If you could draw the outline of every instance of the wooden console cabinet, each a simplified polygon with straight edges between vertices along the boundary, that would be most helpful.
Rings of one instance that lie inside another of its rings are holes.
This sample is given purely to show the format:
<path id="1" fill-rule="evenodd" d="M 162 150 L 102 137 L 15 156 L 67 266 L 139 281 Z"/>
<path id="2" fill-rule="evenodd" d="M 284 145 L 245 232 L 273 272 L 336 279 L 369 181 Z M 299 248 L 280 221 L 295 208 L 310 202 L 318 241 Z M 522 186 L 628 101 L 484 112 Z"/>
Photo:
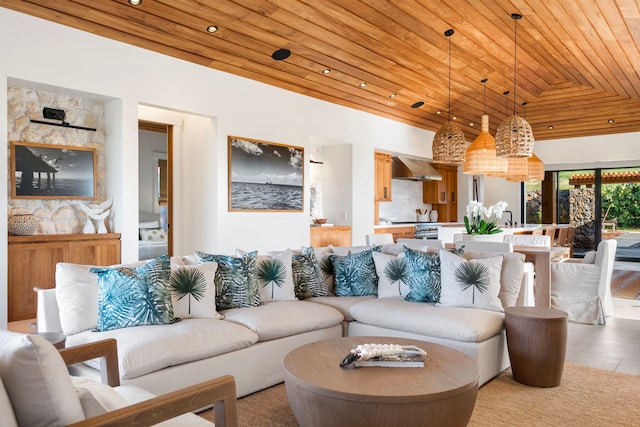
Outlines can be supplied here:
<path id="1" fill-rule="evenodd" d="M 350 226 L 329 226 L 325 227 L 321 226 L 312 226 L 310 229 L 310 244 L 314 247 L 322 247 L 330 245 L 337 246 L 351 246 L 352 239 Z"/>
<path id="2" fill-rule="evenodd" d="M 36 317 L 36 294 L 33 290 L 34 287 L 51 288 L 55 287 L 55 271 L 57 262 L 65 262 L 94 265 L 111 265 L 121 263 L 120 233 L 107 233 L 105 234 L 43 234 L 28 236 L 8 236 L 8 321 L 13 321 L 31 319 Z"/>

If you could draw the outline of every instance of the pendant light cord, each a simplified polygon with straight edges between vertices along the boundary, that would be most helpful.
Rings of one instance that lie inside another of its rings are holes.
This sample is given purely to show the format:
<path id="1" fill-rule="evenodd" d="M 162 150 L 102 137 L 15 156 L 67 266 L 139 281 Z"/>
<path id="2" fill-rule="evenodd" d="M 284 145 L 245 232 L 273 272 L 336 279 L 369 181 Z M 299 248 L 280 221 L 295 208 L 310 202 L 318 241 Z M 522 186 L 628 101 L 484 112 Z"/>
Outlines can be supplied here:
<path id="1" fill-rule="evenodd" d="M 448 119 L 451 123 L 451 59 L 452 41 L 451 37 L 454 33 L 454 29 L 450 29 L 445 31 L 444 35 L 449 38 L 448 57 L 448 113 Z"/>
<path id="2" fill-rule="evenodd" d="M 517 66 L 517 21 L 522 18 L 522 15 L 514 13 L 510 16 L 514 21 L 514 68 L 513 66 L 514 74 L 513 82 L 514 86 L 513 91 L 514 91 L 513 106 L 513 110 L 515 116 L 516 114 L 516 90 L 517 82 L 516 84 L 517 72 L 516 70 Z"/>
<path id="3" fill-rule="evenodd" d="M 488 80 L 489 79 L 485 78 L 481 80 L 481 83 L 483 83 L 483 115 L 486 115 L 486 83 Z"/>

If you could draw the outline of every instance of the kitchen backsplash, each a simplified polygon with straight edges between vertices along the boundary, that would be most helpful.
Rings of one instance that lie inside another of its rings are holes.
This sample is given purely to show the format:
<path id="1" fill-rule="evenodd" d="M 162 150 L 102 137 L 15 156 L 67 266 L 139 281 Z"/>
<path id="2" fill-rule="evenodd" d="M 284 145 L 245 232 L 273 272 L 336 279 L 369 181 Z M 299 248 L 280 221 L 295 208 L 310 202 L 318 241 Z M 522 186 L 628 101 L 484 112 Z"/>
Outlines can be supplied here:
<path id="1" fill-rule="evenodd" d="M 416 221 L 416 209 L 429 212 L 432 205 L 423 203 L 423 183 L 420 181 L 394 180 L 392 182 L 392 202 L 379 202 L 379 216 L 381 220 L 384 218 L 393 219 L 393 221 Z"/>

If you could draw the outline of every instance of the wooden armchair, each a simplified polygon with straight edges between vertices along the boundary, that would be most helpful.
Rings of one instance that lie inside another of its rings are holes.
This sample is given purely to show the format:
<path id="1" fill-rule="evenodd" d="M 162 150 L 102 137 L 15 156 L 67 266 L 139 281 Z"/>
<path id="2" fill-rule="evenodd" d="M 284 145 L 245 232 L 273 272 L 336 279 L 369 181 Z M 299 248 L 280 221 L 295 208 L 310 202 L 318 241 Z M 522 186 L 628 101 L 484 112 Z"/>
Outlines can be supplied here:
<path id="1" fill-rule="evenodd" d="M 71 402 L 76 396 L 65 366 L 101 357 L 103 379 L 111 388 L 119 385 L 116 339 L 110 339 L 60 350 L 60 354 L 52 345 L 40 336 L 6 333 L 0 333 L 0 412 L 4 412 L 7 407 L 13 406 L 13 414 L 8 413 L 0 417 L 0 425 L 32 425 L 41 421 L 33 417 L 47 418 L 44 424 L 67 425 L 71 427 L 92 426 L 148 426 L 213 405 L 216 427 L 237 427 L 236 386 L 234 376 L 227 375 L 133 404 L 85 419 L 79 402 Z M 186 415 L 198 421 L 208 422 L 192 414 Z M 61 417 L 51 422 L 50 417 Z M 71 418 L 74 422 L 63 422 Z M 2 422 L 4 416 L 10 417 Z M 11 404 L 7 406 L 7 397 Z M 20 371 L 25 369 L 29 374 Z"/>

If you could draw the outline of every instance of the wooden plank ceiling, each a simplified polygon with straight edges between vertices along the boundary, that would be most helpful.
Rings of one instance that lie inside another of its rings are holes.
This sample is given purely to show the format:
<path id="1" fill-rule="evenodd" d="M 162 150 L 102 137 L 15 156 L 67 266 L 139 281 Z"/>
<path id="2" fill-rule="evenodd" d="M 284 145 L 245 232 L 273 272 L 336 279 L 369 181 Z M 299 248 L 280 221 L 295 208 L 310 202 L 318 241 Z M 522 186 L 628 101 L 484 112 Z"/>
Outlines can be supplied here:
<path id="1" fill-rule="evenodd" d="M 303 94 L 434 131 L 448 120 L 448 46 L 451 39 L 451 113 L 469 141 L 477 136 L 484 108 L 482 79 L 486 77 L 486 111 L 490 118 L 492 135 L 505 116 L 516 111 L 530 122 L 535 138 L 539 140 L 640 131 L 640 8 L 637 0 L 213 0 L 143 0 L 139 6 L 132 6 L 125 0 L 1 0 L 0 5 L 72 27 Z M 282 47 L 291 51 L 289 59 L 276 61 L 270 55 Z M 443 33 L 449 28 L 456 30 L 450 40 Z M 511 13 L 524 15 L 516 25 Z M 205 30 L 212 24 L 219 28 L 214 34 Z M 518 65 L 514 90 L 514 61 Z M 424 102 L 420 108 L 411 108 L 416 102 Z M 514 31 L 518 33 L 514 51 Z"/>

